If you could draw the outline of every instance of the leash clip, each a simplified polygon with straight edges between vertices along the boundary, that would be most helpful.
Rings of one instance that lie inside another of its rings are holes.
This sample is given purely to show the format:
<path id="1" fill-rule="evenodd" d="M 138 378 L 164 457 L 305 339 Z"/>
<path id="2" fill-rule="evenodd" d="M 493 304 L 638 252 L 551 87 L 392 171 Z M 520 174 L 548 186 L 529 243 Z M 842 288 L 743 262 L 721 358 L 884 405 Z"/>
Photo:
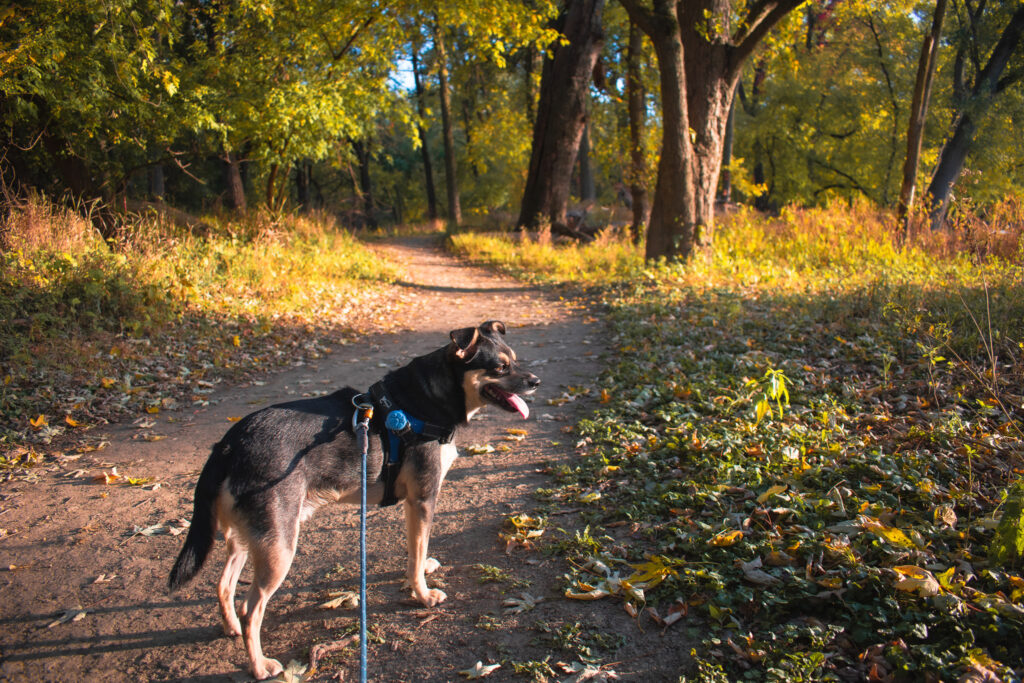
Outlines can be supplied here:
<path id="1" fill-rule="evenodd" d="M 355 409 L 353 416 L 353 429 L 358 425 L 368 425 L 369 421 L 373 415 L 373 404 L 367 394 L 358 394 L 352 397 L 352 403 Z"/>

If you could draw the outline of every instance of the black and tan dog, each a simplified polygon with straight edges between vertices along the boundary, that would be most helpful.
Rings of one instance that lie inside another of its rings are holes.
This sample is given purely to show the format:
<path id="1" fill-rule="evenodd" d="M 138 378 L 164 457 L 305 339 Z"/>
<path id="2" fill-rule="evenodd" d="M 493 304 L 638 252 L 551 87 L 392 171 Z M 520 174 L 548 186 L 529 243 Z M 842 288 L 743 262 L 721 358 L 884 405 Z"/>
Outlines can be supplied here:
<path id="1" fill-rule="evenodd" d="M 217 588 L 224 629 L 229 636 L 243 634 L 252 674 L 260 680 L 281 673 L 281 663 L 263 656 L 259 632 L 267 602 L 286 577 L 296 550 L 300 523 L 327 502 L 360 503 L 360 453 L 353 425 L 353 398 L 361 394 L 348 387 L 327 396 L 274 405 L 244 417 L 215 445 L 196 486 L 192 524 L 169 578 L 170 589 L 177 589 L 196 575 L 209 553 L 217 530 L 223 531 L 229 554 Z M 407 579 L 417 600 L 430 607 L 447 598 L 442 591 L 428 588 L 424 575 L 440 566 L 427 553 L 430 529 L 440 486 L 457 453 L 451 439 L 456 429 L 487 403 L 528 417 L 528 409 L 520 394 L 532 394 L 541 380 L 519 366 L 515 353 L 503 340 L 505 324 L 495 321 L 450 332 L 450 344 L 389 373 L 369 390 L 374 404 L 368 460 L 368 504 L 388 505 L 404 499 L 408 550 Z M 250 553 L 253 559 L 254 577 L 239 620 L 234 607 L 234 592 L 241 571 Z M 408 419 L 413 428 L 395 429 L 396 420 Z"/>

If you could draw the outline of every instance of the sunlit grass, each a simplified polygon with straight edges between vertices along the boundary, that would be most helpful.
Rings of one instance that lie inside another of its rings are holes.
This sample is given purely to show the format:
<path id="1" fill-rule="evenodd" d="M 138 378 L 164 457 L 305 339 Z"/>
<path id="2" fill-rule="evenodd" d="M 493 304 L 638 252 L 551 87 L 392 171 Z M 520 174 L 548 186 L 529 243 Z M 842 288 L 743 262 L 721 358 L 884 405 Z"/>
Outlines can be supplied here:
<path id="1" fill-rule="evenodd" d="M 127 376 L 131 385 L 154 367 L 169 369 L 168 355 L 192 381 L 206 374 L 229 374 L 297 360 L 306 352 L 302 344 L 322 344 L 327 334 L 373 318 L 382 305 L 383 285 L 397 277 L 391 265 L 324 216 L 309 217 L 253 215 L 243 222 L 211 217 L 195 232 L 152 217 L 141 217 L 125 226 L 116 240 L 107 244 L 78 212 L 63 210 L 37 197 L 17 205 L 0 231 L 4 249 L 0 257 L 0 405 L 0 411 L 12 424 L 25 421 L 26 411 L 67 411 L 72 405 L 95 406 L 98 399 L 90 387 L 109 386 Z M 126 383 L 128 399 L 123 406 L 139 403 L 146 395 Z M 75 396 L 90 398 L 64 405 Z M 267 354 L 266 345 L 278 349 Z"/>

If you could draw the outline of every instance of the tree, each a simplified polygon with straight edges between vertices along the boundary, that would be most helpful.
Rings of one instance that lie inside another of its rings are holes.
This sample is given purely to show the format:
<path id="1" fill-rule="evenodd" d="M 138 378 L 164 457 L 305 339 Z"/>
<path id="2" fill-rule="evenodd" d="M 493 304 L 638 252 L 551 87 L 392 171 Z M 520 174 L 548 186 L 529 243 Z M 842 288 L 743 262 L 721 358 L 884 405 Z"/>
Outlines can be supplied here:
<path id="1" fill-rule="evenodd" d="M 591 78 L 602 43 L 601 16 L 604 0 L 568 0 L 560 21 L 560 29 L 568 42 L 551 47 L 552 56 L 545 60 L 542 70 L 540 94 L 533 130 L 531 154 L 518 222 L 519 227 L 532 227 L 547 221 L 555 230 L 566 230 L 566 218 L 572 175 L 586 120 L 586 99 Z"/>
<path id="2" fill-rule="evenodd" d="M 933 227 L 940 227 L 946 215 L 951 191 L 962 173 L 966 159 L 972 147 L 980 119 L 992 105 L 995 98 L 1009 86 L 1019 80 L 1024 73 L 1021 69 L 1006 70 L 1012 59 L 1016 55 L 1024 34 L 1024 4 L 1019 3 L 1003 28 L 984 65 L 980 63 L 980 47 L 977 42 L 978 28 L 986 4 L 982 2 L 973 8 L 967 2 L 967 22 L 970 29 L 959 47 L 955 72 L 955 88 L 960 94 L 961 103 L 953 125 L 953 132 L 944 145 L 927 191 L 930 203 L 929 214 Z M 963 75 L 963 65 L 967 54 L 975 70 L 973 84 L 967 87 Z"/>
<path id="3" fill-rule="evenodd" d="M 743 64 L 772 27 L 798 6 L 803 0 L 755 0 L 744 3 L 734 12 L 729 0 L 653 0 L 650 7 L 640 0 L 621 0 L 632 19 L 652 41 L 659 65 L 663 119 L 661 155 L 647 236 L 646 257 L 650 259 L 662 257 L 688 258 L 696 248 L 710 245 L 712 239 L 715 195 L 721 167 L 725 129 L 734 92 Z"/>
<path id="4" fill-rule="evenodd" d="M 645 91 L 641 74 L 641 64 L 643 49 L 643 34 L 635 23 L 630 20 L 628 32 L 626 83 L 626 97 L 628 106 L 629 144 L 630 165 L 626 175 L 629 182 L 632 214 L 631 233 L 635 242 L 639 243 L 649 215 L 649 203 L 646 179 L 647 169 L 644 151 L 646 120 Z"/>
<path id="5" fill-rule="evenodd" d="M 432 221 L 438 218 L 436 193 L 433 176 L 432 163 L 424 123 L 426 116 L 426 107 L 424 91 L 421 78 L 417 45 L 413 44 L 411 54 L 411 61 L 414 83 L 414 93 L 419 119 L 416 124 L 418 137 L 420 142 L 421 154 L 424 170 L 425 189 L 427 202 L 427 218 Z"/>
<path id="6" fill-rule="evenodd" d="M 939 42 L 948 0 L 937 0 L 929 33 L 925 36 L 921 51 L 911 107 L 907 136 L 907 149 L 903 170 L 903 177 L 898 206 L 898 224 L 905 232 L 908 214 L 912 207 L 915 197 L 917 175 L 924 134 L 924 130 L 937 60 Z"/>
<path id="7" fill-rule="evenodd" d="M 435 24 L 434 31 L 434 42 L 437 53 L 438 69 L 438 80 L 444 146 L 445 176 L 448 204 L 448 222 L 453 227 L 457 227 L 461 224 L 462 220 L 458 183 L 455 147 L 448 76 L 449 72 L 448 57 L 441 28 Z"/>

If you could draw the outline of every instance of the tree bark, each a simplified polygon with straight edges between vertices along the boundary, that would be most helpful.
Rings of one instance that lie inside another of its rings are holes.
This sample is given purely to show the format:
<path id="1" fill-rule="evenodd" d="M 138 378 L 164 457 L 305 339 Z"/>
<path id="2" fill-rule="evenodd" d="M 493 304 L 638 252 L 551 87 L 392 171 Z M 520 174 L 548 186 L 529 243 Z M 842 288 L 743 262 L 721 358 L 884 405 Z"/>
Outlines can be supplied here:
<path id="1" fill-rule="evenodd" d="M 429 220 L 433 221 L 438 218 L 437 199 L 432 168 L 432 163 L 425 130 L 422 123 L 426 120 L 426 108 L 424 90 L 421 77 L 417 52 L 415 45 L 412 51 L 412 63 L 417 111 L 419 118 L 417 122 L 417 132 L 421 145 L 421 154 L 424 168 L 425 188 L 427 203 L 427 215 Z"/>
<path id="2" fill-rule="evenodd" d="M 798 0 L 754 0 L 746 4 L 746 15 L 733 27 L 731 20 L 731 6 L 729 0 L 654 0 L 652 8 L 637 0 L 621 0 L 630 17 L 652 40 L 658 60 L 662 93 L 663 121 L 662 151 L 648 232 L 646 255 L 649 259 L 664 257 L 686 259 L 697 249 L 710 245 L 713 234 L 715 194 L 721 169 L 726 124 L 742 65 L 770 29 L 802 2 Z"/>
<path id="3" fill-rule="evenodd" d="M 908 215 L 913 206 L 916 190 L 916 182 L 925 125 L 934 75 L 937 63 L 938 46 L 948 0 L 937 0 L 930 32 L 925 36 L 920 55 L 916 80 L 911 105 L 907 136 L 907 149 L 903 169 L 903 175 L 898 207 L 898 225 L 905 236 L 909 228 Z"/>
<path id="4" fill-rule="evenodd" d="M 634 243 L 639 243 L 648 220 L 650 210 L 647 186 L 647 169 L 645 153 L 645 139 L 646 117 L 645 94 L 641 74 L 643 34 L 634 22 L 630 20 L 627 57 L 626 92 L 629 124 L 630 146 L 630 164 L 628 175 L 633 217 L 630 229 Z"/>
<path id="5" fill-rule="evenodd" d="M 596 199 L 596 185 L 590 160 L 589 125 L 585 123 L 582 134 L 578 156 L 579 166 L 580 190 L 580 199 L 584 202 L 592 201 Z"/>
<path id="6" fill-rule="evenodd" d="M 228 204 L 231 209 L 239 213 L 245 213 L 247 209 L 247 204 L 241 170 L 241 162 L 239 161 L 236 153 L 227 150 L 223 158 L 225 163 L 225 175 L 227 187 L 227 193 Z"/>
<path id="7" fill-rule="evenodd" d="M 359 141 L 354 141 L 353 146 L 357 158 L 359 170 L 359 193 L 361 200 L 364 226 L 370 228 L 377 228 L 377 223 L 375 213 L 375 203 L 373 197 L 373 191 L 370 173 L 370 154 L 369 145 Z"/>
<path id="8" fill-rule="evenodd" d="M 312 207 L 311 189 L 312 163 L 308 160 L 300 160 L 295 163 L 296 196 L 301 211 L 308 212 Z"/>
<path id="9" fill-rule="evenodd" d="M 542 70 L 540 97 L 534 122 L 530 161 L 518 223 L 519 227 L 535 227 L 541 222 L 547 222 L 555 229 L 565 228 L 573 169 L 583 133 L 585 118 L 585 105 L 590 81 L 603 41 L 601 18 L 604 0 L 569 0 L 563 14 L 561 31 L 569 41 L 568 45 L 555 45 L 552 58 L 545 60 Z"/>
<path id="10" fill-rule="evenodd" d="M 994 97 L 1012 81 L 1020 77 L 1017 73 L 1010 81 L 1002 81 L 1003 74 L 1011 57 L 1021 42 L 1024 31 L 1024 5 L 1020 5 L 1012 16 L 991 53 L 987 62 L 975 78 L 975 82 L 956 120 L 953 134 L 943 147 L 938 162 L 927 191 L 930 203 L 929 216 L 933 230 L 941 227 L 946 215 L 951 191 L 963 170 L 966 158 L 972 146 L 977 127 L 976 118 L 985 112 L 992 103 Z"/>
<path id="11" fill-rule="evenodd" d="M 453 227 L 458 227 L 462 221 L 460 201 L 458 185 L 454 138 L 448 77 L 448 60 L 441 28 L 435 24 L 434 30 L 435 44 L 438 53 L 439 83 L 439 89 L 442 118 L 446 185 L 448 204 L 448 222 Z"/>
<path id="12" fill-rule="evenodd" d="M 719 201 L 722 205 L 726 205 L 730 203 L 732 199 L 732 172 L 731 168 L 733 148 L 736 102 L 735 93 L 729 109 L 725 132 L 723 147 L 721 182 L 721 187 L 719 195 Z"/>

